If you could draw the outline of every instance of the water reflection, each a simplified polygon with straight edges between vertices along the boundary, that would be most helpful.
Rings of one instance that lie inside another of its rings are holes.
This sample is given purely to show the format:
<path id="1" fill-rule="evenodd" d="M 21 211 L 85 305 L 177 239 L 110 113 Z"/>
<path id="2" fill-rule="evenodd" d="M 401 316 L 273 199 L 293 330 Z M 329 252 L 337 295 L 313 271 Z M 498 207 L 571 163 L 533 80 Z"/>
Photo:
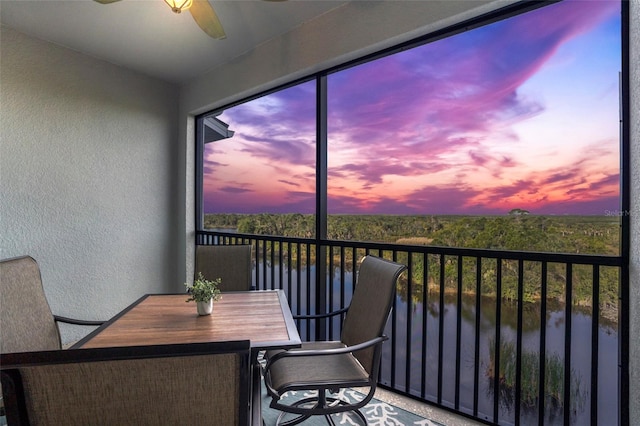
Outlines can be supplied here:
<path id="1" fill-rule="evenodd" d="M 412 303 L 410 356 L 407 362 L 407 302 L 398 298 L 396 302 L 396 327 L 387 326 L 387 332 L 394 334 L 396 353 L 396 387 L 415 395 L 420 395 L 422 374 L 424 374 L 426 399 L 437 401 L 440 310 L 438 294 L 430 294 L 426 308 L 420 303 Z M 588 424 L 590 420 L 591 366 L 591 316 L 584 312 L 573 312 L 572 317 L 571 348 L 572 378 L 571 394 L 573 398 L 571 418 L 574 424 Z M 547 399 L 545 403 L 545 424 L 563 424 L 563 408 L 552 396 L 558 393 L 553 389 L 563 385 L 565 318 L 564 305 L 548 304 L 544 324 L 546 335 L 546 362 L 554 368 L 553 373 L 547 373 Z M 602 322 L 599 328 L 598 379 L 598 424 L 606 424 L 608 419 L 617 418 L 617 365 L 618 343 L 617 331 L 611 323 Z M 481 297 L 478 378 L 479 396 L 478 407 L 479 417 L 492 421 L 494 392 L 492 376 L 493 372 L 492 353 L 495 340 L 496 316 L 495 299 Z M 476 371 L 475 356 L 475 296 L 463 296 L 461 315 L 460 364 L 460 406 L 462 412 L 473 413 L 474 376 Z M 455 396 L 457 303 L 455 296 L 449 295 L 445 297 L 443 315 L 443 371 L 442 404 L 454 407 Z M 528 357 L 539 359 L 541 316 L 539 304 L 530 304 L 523 312 L 522 352 Z M 503 303 L 501 307 L 500 337 L 503 350 L 516 342 L 517 311 L 513 305 Z M 513 394 L 502 379 L 499 403 L 499 423 L 514 423 Z M 521 425 L 538 424 L 538 400 L 534 404 L 526 403 L 521 404 Z M 381 382 L 391 384 L 391 346 L 387 345 L 384 352 L 384 364 Z M 409 361 L 411 374 L 408 389 L 403 369 Z M 422 341 L 424 319 L 426 314 L 426 340 Z M 522 367 L 523 375 L 532 367 Z M 426 358 L 423 369 L 423 350 Z M 562 367 L 558 378 L 557 367 Z M 532 386 L 537 390 L 537 380 Z M 537 378 L 537 369 L 533 375 Z"/>

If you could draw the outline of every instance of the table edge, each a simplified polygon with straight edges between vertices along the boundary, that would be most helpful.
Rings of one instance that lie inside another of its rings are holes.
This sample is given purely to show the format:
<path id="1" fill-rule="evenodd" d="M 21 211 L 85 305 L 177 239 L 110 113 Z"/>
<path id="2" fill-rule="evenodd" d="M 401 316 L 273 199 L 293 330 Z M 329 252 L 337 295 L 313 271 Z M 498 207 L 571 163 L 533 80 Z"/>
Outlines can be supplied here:
<path id="1" fill-rule="evenodd" d="M 82 348 L 82 346 L 111 325 L 121 317 L 123 316 L 144 300 L 150 296 L 155 294 L 145 294 L 115 315 L 110 319 L 81 339 L 71 346 L 69 349 L 77 349 Z"/>
<path id="2" fill-rule="evenodd" d="M 281 309 L 284 319 L 287 331 L 289 338 L 288 342 L 290 343 L 288 347 L 292 348 L 295 347 L 300 347 L 302 343 L 299 334 L 297 326 L 294 319 L 285 294 L 283 289 L 278 289 L 277 292 L 279 300 L 281 305 Z M 288 309 L 284 309 L 285 306 Z M 282 344 L 280 347 L 283 348 Z"/>

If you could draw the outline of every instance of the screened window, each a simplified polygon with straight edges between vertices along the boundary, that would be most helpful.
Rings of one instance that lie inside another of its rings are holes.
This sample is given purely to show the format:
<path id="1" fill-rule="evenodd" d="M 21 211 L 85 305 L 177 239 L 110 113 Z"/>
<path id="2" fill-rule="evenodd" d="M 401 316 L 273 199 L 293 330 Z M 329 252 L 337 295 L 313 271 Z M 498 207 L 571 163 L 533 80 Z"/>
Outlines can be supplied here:
<path id="1" fill-rule="evenodd" d="M 331 74 L 328 79 L 328 215 L 346 215 L 328 223 L 351 221 L 353 215 L 385 215 L 384 219 L 373 216 L 366 227 L 355 224 L 349 233 L 356 239 L 466 247 L 618 254 L 620 202 L 619 76 L 621 68 L 620 3 L 613 1 L 564 1 Z M 335 226 L 338 239 L 346 227 Z M 514 227 L 513 216 L 520 220 Z"/>
<path id="2" fill-rule="evenodd" d="M 202 185 L 202 204 L 205 229 L 224 228 L 250 233 L 284 235 L 281 221 L 275 220 L 274 215 L 281 215 L 301 221 L 300 236 L 311 236 L 305 231 L 314 229 L 315 196 L 315 125 L 315 82 L 309 81 L 200 118 L 203 126 Z"/>
<path id="3" fill-rule="evenodd" d="M 222 123 L 226 133 L 210 131 L 213 137 L 204 136 L 202 194 L 204 229 L 218 228 L 224 221 L 222 214 L 263 215 L 256 219 L 246 216 L 241 230 L 236 216 L 227 227 L 250 233 L 313 237 L 316 210 L 325 194 L 316 194 L 316 148 L 316 130 L 327 129 L 327 236 L 331 239 L 428 244 L 445 246 L 619 255 L 621 206 L 620 169 L 620 137 L 621 7 L 618 1 L 580 1 L 566 0 L 438 39 L 417 41 L 413 47 L 325 74 L 327 90 L 316 93 L 316 81 L 310 81 L 204 116 L 204 120 Z M 316 114 L 316 97 L 326 97 L 327 114 Z"/>

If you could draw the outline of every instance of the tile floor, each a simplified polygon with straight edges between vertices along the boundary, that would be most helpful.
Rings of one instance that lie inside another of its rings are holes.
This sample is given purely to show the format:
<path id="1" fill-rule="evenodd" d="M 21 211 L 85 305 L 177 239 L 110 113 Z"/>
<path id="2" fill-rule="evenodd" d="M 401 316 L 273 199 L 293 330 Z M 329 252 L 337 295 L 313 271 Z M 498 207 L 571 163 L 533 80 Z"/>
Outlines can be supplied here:
<path id="1" fill-rule="evenodd" d="M 484 424 L 450 412 L 392 392 L 381 388 L 377 388 L 375 396 L 376 398 L 406 410 L 441 423 L 447 426 L 479 426 Z"/>

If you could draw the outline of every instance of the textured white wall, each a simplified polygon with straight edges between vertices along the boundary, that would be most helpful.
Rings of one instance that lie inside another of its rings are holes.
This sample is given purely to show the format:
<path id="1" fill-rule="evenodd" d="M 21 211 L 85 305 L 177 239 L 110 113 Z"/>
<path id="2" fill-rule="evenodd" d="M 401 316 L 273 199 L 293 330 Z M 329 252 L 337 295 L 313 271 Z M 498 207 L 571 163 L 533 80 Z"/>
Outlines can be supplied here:
<path id="1" fill-rule="evenodd" d="M 183 281 L 184 257 L 176 256 L 178 242 L 184 243 L 184 204 L 176 199 L 184 196 L 184 171 L 182 166 L 185 150 L 177 147 L 178 88 L 2 27 L 1 37 L 1 123 L 0 167 L 0 258 L 29 254 L 40 264 L 46 295 L 55 314 L 86 319 L 107 319 L 143 294 L 149 292 L 175 291 Z M 68 328 L 62 331 L 65 342 L 75 339 L 86 329 Z"/>
<path id="2" fill-rule="evenodd" d="M 631 89 L 630 100 L 631 165 L 631 200 L 630 213 L 631 235 L 630 270 L 630 386 L 630 418 L 632 422 L 640 422 L 640 0 L 631 0 L 630 5 L 631 18 L 630 23 L 630 85 Z"/>

